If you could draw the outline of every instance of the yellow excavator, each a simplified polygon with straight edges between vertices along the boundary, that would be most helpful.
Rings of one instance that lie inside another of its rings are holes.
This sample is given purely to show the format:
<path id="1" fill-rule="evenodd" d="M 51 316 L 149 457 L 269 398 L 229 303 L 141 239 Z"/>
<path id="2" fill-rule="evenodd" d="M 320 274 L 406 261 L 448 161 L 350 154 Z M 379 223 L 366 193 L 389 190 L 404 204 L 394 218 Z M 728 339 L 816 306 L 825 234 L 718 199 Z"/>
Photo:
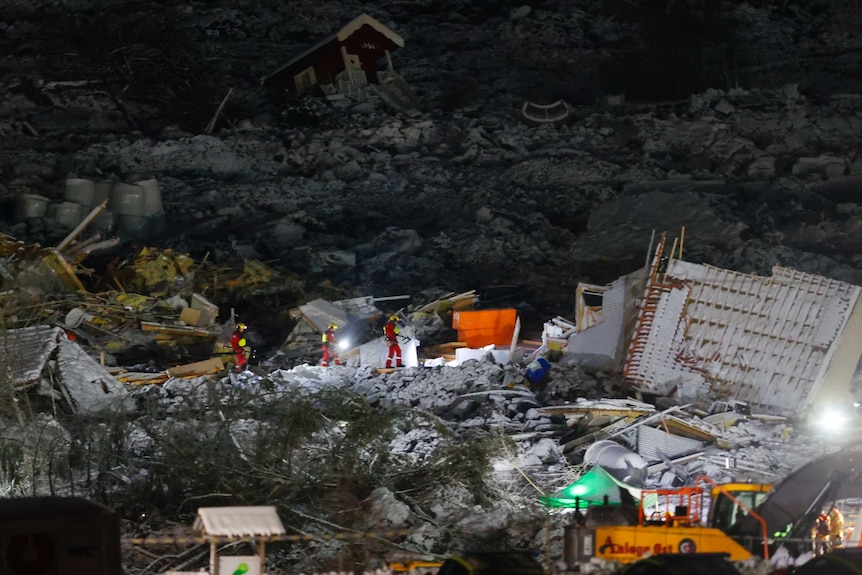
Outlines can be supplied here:
<path id="1" fill-rule="evenodd" d="M 693 486 L 676 489 L 644 490 L 639 501 L 624 497 L 621 505 L 604 504 L 587 507 L 585 514 L 577 510 L 573 522 L 565 529 L 563 550 L 565 563 L 572 569 L 595 558 L 630 563 L 648 555 L 685 554 L 725 554 L 731 561 L 744 560 L 756 555 L 767 559 L 779 546 L 796 555 L 811 549 L 810 533 L 818 512 L 840 500 L 862 497 L 862 446 L 847 449 L 818 459 L 797 469 L 775 485 L 747 483 L 716 484 L 705 477 L 698 477 Z"/>

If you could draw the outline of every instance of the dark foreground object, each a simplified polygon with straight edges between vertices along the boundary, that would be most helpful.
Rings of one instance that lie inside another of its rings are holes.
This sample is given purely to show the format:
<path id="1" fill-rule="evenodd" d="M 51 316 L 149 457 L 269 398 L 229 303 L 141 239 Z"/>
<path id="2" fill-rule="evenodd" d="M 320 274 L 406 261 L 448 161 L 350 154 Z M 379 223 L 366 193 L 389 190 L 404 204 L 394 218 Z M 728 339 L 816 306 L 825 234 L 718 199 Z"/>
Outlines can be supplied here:
<path id="1" fill-rule="evenodd" d="M 623 569 L 617 575 L 739 575 L 739 572 L 731 562 L 727 560 L 728 555 L 723 553 L 704 553 L 700 554 L 673 554 L 657 555 L 634 562 Z"/>

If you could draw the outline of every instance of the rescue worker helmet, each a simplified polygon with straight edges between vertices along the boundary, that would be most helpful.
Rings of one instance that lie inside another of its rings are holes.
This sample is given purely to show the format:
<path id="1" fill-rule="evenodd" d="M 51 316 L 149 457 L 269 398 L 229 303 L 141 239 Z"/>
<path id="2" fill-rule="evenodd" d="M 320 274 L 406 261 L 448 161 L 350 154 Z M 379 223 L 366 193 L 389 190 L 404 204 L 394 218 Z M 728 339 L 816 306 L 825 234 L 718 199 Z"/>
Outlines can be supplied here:
<path id="1" fill-rule="evenodd" d="M 393 315 L 389 317 L 390 321 L 398 321 L 399 319 L 400 318 L 396 315 Z"/>
<path id="2" fill-rule="evenodd" d="M 236 326 L 236 330 L 239 331 L 244 331 L 248 328 L 247 327 L 244 323 L 237 323 Z"/>
<path id="3" fill-rule="evenodd" d="M 338 327 L 337 325 L 333 323 L 329 323 L 328 326 L 329 329 L 337 329 Z"/>

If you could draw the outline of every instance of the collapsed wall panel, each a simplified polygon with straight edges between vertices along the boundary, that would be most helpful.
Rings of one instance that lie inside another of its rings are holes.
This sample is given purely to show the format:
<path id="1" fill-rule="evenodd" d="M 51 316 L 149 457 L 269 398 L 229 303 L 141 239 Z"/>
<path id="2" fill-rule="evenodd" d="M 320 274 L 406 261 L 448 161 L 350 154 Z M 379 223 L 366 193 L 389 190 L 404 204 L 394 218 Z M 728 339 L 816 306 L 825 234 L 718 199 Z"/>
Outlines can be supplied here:
<path id="1" fill-rule="evenodd" d="M 706 393 L 719 397 L 746 401 L 765 410 L 783 414 L 797 412 L 811 406 L 817 398 L 843 332 L 859 298 L 860 287 L 817 275 L 776 267 L 770 278 L 675 260 L 670 262 L 665 273 L 651 280 L 640 315 L 646 328 L 637 335 L 625 368 L 626 380 L 645 392 L 666 393 L 675 388 L 683 395 L 695 396 Z M 861 352 L 857 349 L 840 354 L 841 361 L 855 366 Z"/>

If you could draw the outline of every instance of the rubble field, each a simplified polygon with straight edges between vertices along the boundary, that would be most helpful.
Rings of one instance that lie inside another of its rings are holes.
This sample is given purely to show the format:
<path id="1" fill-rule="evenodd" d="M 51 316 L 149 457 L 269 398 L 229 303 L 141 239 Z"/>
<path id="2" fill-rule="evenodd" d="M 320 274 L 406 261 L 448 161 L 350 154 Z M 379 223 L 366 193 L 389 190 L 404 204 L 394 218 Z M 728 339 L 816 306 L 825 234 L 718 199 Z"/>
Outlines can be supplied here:
<path id="1" fill-rule="evenodd" d="M 537 549 L 548 570 L 560 571 L 563 531 L 572 511 L 547 503 L 591 469 L 636 488 L 689 486 L 700 474 L 722 481 L 778 483 L 796 467 L 858 440 L 855 414 L 823 426 L 818 400 L 831 397 L 849 408 L 857 386 L 856 307 L 862 283 L 862 213 L 856 193 L 862 178 L 858 2 L 851 0 L 722 4 L 611 2 L 513 4 L 504 2 L 245 2 L 241 10 L 225 2 L 10 0 L 0 25 L 0 495 L 80 495 L 113 507 L 122 518 L 124 569 L 135 575 L 206 568 L 209 546 L 191 538 L 199 507 L 274 505 L 290 532 L 308 537 L 267 545 L 269 573 L 383 570 L 396 556 L 437 560 L 459 548 Z M 373 67 L 357 58 L 350 73 L 326 84 L 289 66 L 368 24 L 390 47 Z M 404 369 L 386 369 L 382 323 L 393 314 L 401 319 Z M 339 365 L 321 368 L 321 334 L 331 322 L 346 342 Z M 249 368 L 238 371 L 230 340 L 237 321 L 248 324 Z M 742 572 L 760 575 L 811 556 L 738 565 Z M 318 92 L 298 95 L 270 80 L 317 83 Z M 593 573 L 613 572 L 619 566 L 596 564 Z"/>

